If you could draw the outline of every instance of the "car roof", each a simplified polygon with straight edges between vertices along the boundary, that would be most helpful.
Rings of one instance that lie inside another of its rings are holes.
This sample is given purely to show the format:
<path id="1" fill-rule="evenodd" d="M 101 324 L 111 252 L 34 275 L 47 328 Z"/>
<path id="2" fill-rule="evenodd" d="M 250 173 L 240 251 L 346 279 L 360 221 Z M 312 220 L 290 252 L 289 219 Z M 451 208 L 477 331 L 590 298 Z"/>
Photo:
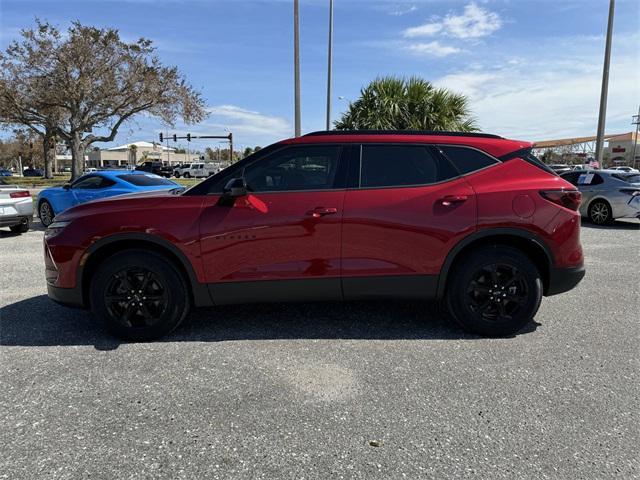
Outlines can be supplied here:
<path id="1" fill-rule="evenodd" d="M 288 139 L 278 143 L 285 144 L 337 143 L 424 143 L 469 146 L 477 148 L 497 157 L 522 149 L 532 147 L 532 142 L 506 139 L 496 135 L 483 133 L 416 131 L 392 130 L 332 130 L 328 131 L 314 132 L 300 137 Z"/>

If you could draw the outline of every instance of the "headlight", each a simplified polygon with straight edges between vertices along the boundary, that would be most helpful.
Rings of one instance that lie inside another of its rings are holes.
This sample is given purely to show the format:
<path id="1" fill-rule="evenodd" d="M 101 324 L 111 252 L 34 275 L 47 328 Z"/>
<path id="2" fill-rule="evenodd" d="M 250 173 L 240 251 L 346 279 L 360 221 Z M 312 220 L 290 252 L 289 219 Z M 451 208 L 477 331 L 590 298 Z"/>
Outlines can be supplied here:
<path id="1" fill-rule="evenodd" d="M 65 227 L 71 223 L 70 221 L 54 221 L 49 225 L 45 231 L 45 238 L 50 238 L 55 236 L 59 234 Z"/>

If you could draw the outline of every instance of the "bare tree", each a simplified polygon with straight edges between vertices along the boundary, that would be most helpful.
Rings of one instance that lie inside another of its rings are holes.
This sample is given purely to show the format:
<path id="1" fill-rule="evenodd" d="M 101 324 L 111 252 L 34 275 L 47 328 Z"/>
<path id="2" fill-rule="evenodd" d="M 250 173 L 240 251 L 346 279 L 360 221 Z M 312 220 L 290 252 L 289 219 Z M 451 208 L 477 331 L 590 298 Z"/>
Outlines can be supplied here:
<path id="1" fill-rule="evenodd" d="M 11 67 L 12 74 L 0 74 L 0 122 L 26 125 L 33 129 L 36 124 L 44 134 L 47 130 L 40 127 L 52 121 L 55 126 L 53 133 L 70 146 L 73 159 L 72 180 L 83 171 L 85 150 L 94 142 L 108 142 L 114 140 L 120 127 L 136 115 L 143 112 L 161 119 L 172 126 L 179 117 L 187 123 L 196 123 L 205 118 L 206 112 L 201 94 L 193 89 L 175 67 L 164 67 L 154 52 L 151 41 L 142 38 L 132 43 L 123 42 L 116 29 L 99 29 L 74 22 L 64 36 L 52 25 L 38 21 L 35 29 L 22 30 L 22 39 L 11 44 L 0 58 L 0 68 Z M 12 116 L 4 114 L 7 110 L 20 113 Z"/>

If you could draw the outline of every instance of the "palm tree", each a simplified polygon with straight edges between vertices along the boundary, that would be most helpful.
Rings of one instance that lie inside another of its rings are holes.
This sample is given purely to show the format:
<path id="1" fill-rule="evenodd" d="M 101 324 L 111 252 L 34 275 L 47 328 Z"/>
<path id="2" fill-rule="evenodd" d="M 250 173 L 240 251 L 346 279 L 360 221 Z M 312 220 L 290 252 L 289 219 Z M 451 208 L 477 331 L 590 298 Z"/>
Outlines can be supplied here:
<path id="1" fill-rule="evenodd" d="M 444 88 L 436 88 L 429 82 L 418 77 L 412 77 L 408 79 L 393 77 L 379 77 L 362 89 L 360 98 L 350 104 L 347 112 L 343 114 L 341 119 L 334 123 L 336 130 L 411 130 L 456 131 L 469 132 L 478 130 L 474 120 L 471 116 L 467 96 L 454 93 Z"/>

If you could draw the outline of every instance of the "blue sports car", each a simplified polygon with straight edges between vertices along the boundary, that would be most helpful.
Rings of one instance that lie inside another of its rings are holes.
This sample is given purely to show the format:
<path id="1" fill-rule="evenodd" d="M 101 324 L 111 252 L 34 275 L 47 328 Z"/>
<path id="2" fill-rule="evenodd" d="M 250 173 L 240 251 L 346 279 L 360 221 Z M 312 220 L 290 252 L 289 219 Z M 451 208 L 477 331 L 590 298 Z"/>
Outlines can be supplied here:
<path id="1" fill-rule="evenodd" d="M 179 184 L 154 174 L 142 171 L 119 170 L 97 171 L 87 174 L 77 179 L 72 183 L 57 187 L 53 187 L 42 190 L 39 194 L 36 202 L 38 215 L 43 225 L 47 226 L 52 223 L 54 216 L 71 207 L 94 200 L 118 195 L 157 190 L 165 190 L 182 188 Z"/>

